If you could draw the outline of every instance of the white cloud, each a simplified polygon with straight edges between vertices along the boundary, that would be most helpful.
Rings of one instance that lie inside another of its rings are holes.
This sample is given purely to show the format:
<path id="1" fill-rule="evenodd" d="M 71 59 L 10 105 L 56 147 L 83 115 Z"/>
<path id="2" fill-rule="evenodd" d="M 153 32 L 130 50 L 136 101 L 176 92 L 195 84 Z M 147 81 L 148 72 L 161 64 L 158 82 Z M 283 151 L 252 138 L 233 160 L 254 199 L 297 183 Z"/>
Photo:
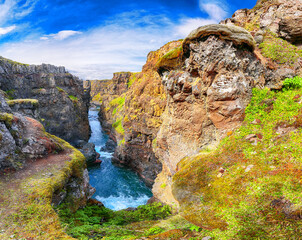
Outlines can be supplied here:
<path id="1" fill-rule="evenodd" d="M 211 24 L 218 23 L 213 19 L 212 19 L 194 18 L 186 18 L 181 20 L 181 24 L 178 26 L 177 27 L 177 31 L 180 35 L 184 37 L 188 35 L 191 31 L 201 26 Z"/>
<path id="2" fill-rule="evenodd" d="M 4 35 L 14 30 L 16 27 L 14 24 L 13 26 L 2 28 L 0 26 L 0 36 L 3 35 Z"/>
<path id="3" fill-rule="evenodd" d="M 62 31 L 56 34 L 52 34 L 29 40 L 17 43 L 7 43 L 0 46 L 0 51 L 3 56 L 17 61 L 32 64 L 50 63 L 56 65 L 64 66 L 69 70 L 82 78 L 89 79 L 100 79 L 111 78 L 113 72 L 120 71 L 140 71 L 146 60 L 146 57 L 149 51 L 157 49 L 174 38 L 172 33 L 174 29 L 172 23 L 167 19 L 160 15 L 154 16 L 155 15 L 146 16 L 143 21 L 137 12 L 123 13 L 123 15 L 116 16 L 116 21 L 108 21 L 106 26 L 103 26 L 81 33 L 69 30 Z M 165 22 L 164 26 L 160 25 L 161 22 Z M 141 24 L 144 20 L 147 24 Z"/>
<path id="4" fill-rule="evenodd" d="M 213 3 L 207 3 L 205 4 L 201 4 L 201 9 L 205 11 L 210 17 L 212 19 L 218 22 L 223 19 L 227 16 L 227 12 L 219 6 L 217 4 Z"/>
<path id="5" fill-rule="evenodd" d="M 217 2 L 213 3 L 203 3 L 200 4 L 202 10 L 208 14 L 208 18 L 185 18 L 181 19 L 179 24 L 174 23 L 164 15 L 147 14 L 145 11 L 135 11 L 123 13 L 114 17 L 106 22 L 105 25 L 84 32 L 80 32 L 71 30 L 64 30 L 54 34 L 39 36 L 35 33 L 21 42 L 15 43 L 6 43 L 0 46 L 0 51 L 2 56 L 21 62 L 32 64 L 50 63 L 55 65 L 64 66 L 73 73 L 84 79 L 107 79 L 112 77 L 112 73 L 118 71 L 140 71 L 146 60 L 146 57 L 149 51 L 154 51 L 166 43 L 172 40 L 186 37 L 189 32 L 200 26 L 219 22 L 224 17 L 226 13 Z"/>
<path id="6" fill-rule="evenodd" d="M 8 33 L 16 29 L 16 25 L 13 25 L 9 23 L 15 19 L 20 19 L 26 16 L 32 12 L 37 1 L 38 0 L 28 0 L 24 2 L 21 5 L 21 1 L 17 0 L 4 0 L 4 2 L 0 4 L 0 36 Z"/>
<path id="7" fill-rule="evenodd" d="M 199 27 L 204 25 L 217 23 L 226 17 L 228 13 L 227 12 L 224 8 L 226 8 L 223 2 L 214 1 L 208 2 L 203 1 L 205 0 L 200 0 L 199 4 L 200 8 L 201 11 L 206 13 L 208 16 L 208 18 L 185 18 L 181 19 L 180 23 L 181 24 L 176 27 L 176 32 L 180 35 L 184 37 L 188 35 L 190 32 Z"/>
<path id="8" fill-rule="evenodd" d="M 75 35 L 81 34 L 83 33 L 79 31 L 67 30 L 63 30 L 55 34 L 46 35 L 40 38 L 42 40 L 48 40 L 52 38 L 52 39 L 59 40 L 63 40 Z"/>

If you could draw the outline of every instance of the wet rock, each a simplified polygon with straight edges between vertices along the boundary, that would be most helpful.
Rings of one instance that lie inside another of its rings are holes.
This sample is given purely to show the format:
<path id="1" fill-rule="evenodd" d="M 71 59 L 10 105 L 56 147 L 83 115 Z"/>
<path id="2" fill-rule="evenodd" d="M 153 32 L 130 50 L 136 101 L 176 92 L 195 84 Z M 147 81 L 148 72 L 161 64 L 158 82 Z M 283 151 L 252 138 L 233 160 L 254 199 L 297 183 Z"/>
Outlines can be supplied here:
<path id="1" fill-rule="evenodd" d="M 84 156 L 85 156 L 87 164 L 90 165 L 95 164 L 98 159 L 101 156 L 96 152 L 95 147 L 96 146 L 92 143 L 81 143 L 80 147 L 79 149 Z M 98 163 L 100 163 L 99 161 Z"/>
<path id="2" fill-rule="evenodd" d="M 111 138 L 109 138 L 105 145 L 105 146 L 100 149 L 101 151 L 110 152 L 114 152 L 117 146 L 117 143 Z"/>
<path id="3" fill-rule="evenodd" d="M 95 199 L 92 199 L 90 198 L 87 203 L 90 205 L 95 205 L 100 207 L 104 207 L 104 204 L 101 202 Z"/>

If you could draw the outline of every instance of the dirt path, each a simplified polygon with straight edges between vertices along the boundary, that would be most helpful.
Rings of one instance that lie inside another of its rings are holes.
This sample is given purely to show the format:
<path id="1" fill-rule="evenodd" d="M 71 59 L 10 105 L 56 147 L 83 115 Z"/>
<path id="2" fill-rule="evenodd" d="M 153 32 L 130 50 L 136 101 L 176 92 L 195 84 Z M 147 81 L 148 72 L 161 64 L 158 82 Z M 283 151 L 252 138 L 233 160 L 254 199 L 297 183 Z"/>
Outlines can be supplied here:
<path id="1" fill-rule="evenodd" d="M 24 203 L 28 197 L 28 192 L 30 191 L 31 187 L 29 183 L 33 180 L 38 180 L 50 178 L 59 170 L 62 169 L 71 158 L 69 155 L 71 152 L 70 150 L 66 150 L 59 154 L 55 154 L 47 156 L 47 157 L 35 160 L 27 161 L 27 166 L 21 170 L 13 173 L 10 173 L 0 176 L 0 235 L 0 239 L 2 239 L 1 234 L 8 233 L 4 236 L 11 234 L 12 238 L 7 239 L 20 239 L 18 238 L 14 238 L 14 234 L 18 229 L 12 223 L 16 220 L 18 223 L 18 218 L 22 215 L 22 211 L 29 211 Z M 32 239 L 30 238 L 23 238 L 26 239 Z M 25 209 L 22 209 L 23 205 Z"/>

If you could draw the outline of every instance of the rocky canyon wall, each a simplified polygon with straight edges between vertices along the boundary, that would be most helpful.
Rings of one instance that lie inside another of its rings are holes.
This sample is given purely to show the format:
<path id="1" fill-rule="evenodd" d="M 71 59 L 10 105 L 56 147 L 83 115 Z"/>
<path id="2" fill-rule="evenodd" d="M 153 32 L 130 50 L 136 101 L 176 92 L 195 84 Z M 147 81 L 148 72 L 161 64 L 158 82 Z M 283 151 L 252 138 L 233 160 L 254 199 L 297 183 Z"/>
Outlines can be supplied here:
<path id="1" fill-rule="evenodd" d="M 38 66 L 34 65 L 21 64 L 4 58 L 0 58 L 0 88 L 7 93 L 9 98 L 14 99 L 34 99 L 38 100 L 39 107 L 37 113 L 43 125 L 47 131 L 62 138 L 67 141 L 74 143 L 78 140 L 83 140 L 88 141 L 89 135 L 88 111 L 90 95 L 83 87 L 83 82 L 76 77 L 67 72 L 64 67 L 57 67 L 50 65 L 43 64 Z"/>
<path id="2" fill-rule="evenodd" d="M 295 4 L 295 1 L 259 1 L 253 9 L 238 10 L 231 18 L 221 22 L 221 24 L 201 27 L 192 32 L 184 41 L 177 41 L 169 43 L 158 50 L 150 53 L 141 73 L 132 74 L 128 81 L 128 88 L 119 98 L 111 99 L 111 106 L 107 104 L 105 109 L 110 110 L 107 119 L 113 119 L 110 123 L 118 132 L 118 147 L 116 151 L 114 161 L 131 167 L 141 175 L 149 185 L 153 184 L 153 180 L 157 175 L 153 189 L 154 196 L 166 203 L 178 205 L 171 191 L 172 180 L 173 176 L 178 170 L 178 163 L 183 158 L 197 153 L 202 150 L 215 148 L 219 141 L 241 125 L 245 116 L 245 109 L 251 100 L 252 88 L 277 90 L 281 89 L 283 80 L 300 74 L 302 53 L 299 47 L 300 41 L 298 36 L 301 32 L 299 26 L 293 27 L 288 19 L 296 19 L 301 11 L 301 4 Z"/>

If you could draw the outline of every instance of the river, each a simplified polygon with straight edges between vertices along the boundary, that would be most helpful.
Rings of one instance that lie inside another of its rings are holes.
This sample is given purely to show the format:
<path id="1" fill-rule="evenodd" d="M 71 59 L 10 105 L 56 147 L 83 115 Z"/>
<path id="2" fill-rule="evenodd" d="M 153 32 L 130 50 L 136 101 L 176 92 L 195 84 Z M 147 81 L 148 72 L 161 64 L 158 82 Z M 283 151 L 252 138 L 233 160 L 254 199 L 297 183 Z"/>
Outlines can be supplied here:
<path id="1" fill-rule="evenodd" d="M 89 120 L 92 133 L 89 142 L 95 143 L 95 148 L 98 153 L 100 153 L 102 162 L 100 166 L 89 167 L 90 184 L 97 189 L 93 197 L 94 198 L 100 201 L 108 208 L 115 210 L 124 209 L 130 207 L 136 207 L 140 205 L 145 204 L 152 195 L 150 190 L 138 176 L 137 174 L 128 169 L 115 166 L 111 163 L 111 158 L 113 153 L 106 152 L 100 150 L 106 143 L 108 136 L 103 130 L 98 119 L 98 111 L 94 110 L 89 110 Z"/>

